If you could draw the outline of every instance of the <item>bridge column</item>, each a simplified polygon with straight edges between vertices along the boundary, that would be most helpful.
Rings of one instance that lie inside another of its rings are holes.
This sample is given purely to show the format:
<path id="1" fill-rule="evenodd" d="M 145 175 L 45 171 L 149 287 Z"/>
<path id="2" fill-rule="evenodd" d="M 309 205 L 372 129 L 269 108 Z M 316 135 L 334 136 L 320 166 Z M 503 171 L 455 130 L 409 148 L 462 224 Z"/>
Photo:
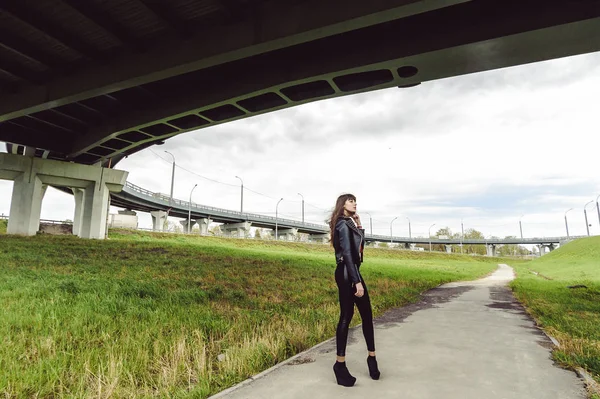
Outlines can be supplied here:
<path id="1" fill-rule="evenodd" d="M 312 242 L 317 242 L 325 244 L 329 241 L 329 233 L 326 233 L 322 234 L 309 234 L 309 241 Z"/>
<path id="2" fill-rule="evenodd" d="M 80 233 L 80 237 L 86 238 L 101 239 L 105 239 L 108 209 L 109 191 L 107 187 L 99 182 L 97 183 L 92 183 L 89 187 L 85 189 L 83 205 L 83 213 Z"/>
<path id="3" fill-rule="evenodd" d="M 249 231 L 251 226 L 251 222 L 239 222 L 241 223 L 224 224 L 220 226 L 221 231 L 225 234 L 229 236 L 236 236 L 240 238 L 245 238 Z"/>
<path id="4" fill-rule="evenodd" d="M 73 194 L 75 202 L 75 212 L 73 222 L 73 227 L 72 234 L 77 236 L 81 236 L 81 230 L 83 218 L 84 203 L 85 197 L 84 195 L 86 190 L 74 187 L 71 190 Z"/>
<path id="5" fill-rule="evenodd" d="M 12 193 L 10 213 L 7 229 L 7 234 L 16 234 L 28 236 L 35 235 L 39 229 L 42 202 L 47 186 L 36 176 L 29 177 L 27 174 L 22 174 L 15 179 Z"/>
<path id="6" fill-rule="evenodd" d="M 404 248 L 410 250 L 414 251 L 416 248 L 416 244 L 414 243 L 404 243 Z"/>
<path id="7" fill-rule="evenodd" d="M 208 233 L 208 229 L 211 222 L 210 218 L 203 218 L 196 220 L 199 226 L 199 234 L 202 235 L 207 235 Z"/>
<path id="8" fill-rule="evenodd" d="M 552 250 L 556 249 L 556 245 L 553 243 L 552 243 L 548 245 L 549 252 L 554 251 Z"/>
<path id="9" fill-rule="evenodd" d="M 167 219 L 168 214 L 166 211 L 162 211 L 158 210 L 160 211 L 151 211 L 150 213 L 152 218 L 153 226 L 153 231 L 160 231 L 158 232 L 164 231 L 164 225 Z"/>
<path id="10" fill-rule="evenodd" d="M 445 247 L 446 253 L 452 253 L 452 245 L 450 244 L 445 244 Z"/>
<path id="11" fill-rule="evenodd" d="M 283 236 L 283 239 L 287 241 L 292 241 L 296 238 L 298 233 L 298 229 L 296 228 L 287 228 L 283 229 L 279 228 L 278 231 L 278 238 L 281 240 Z"/>
<path id="12" fill-rule="evenodd" d="M 186 219 L 181 221 L 180 222 L 183 227 L 184 231 L 187 235 L 188 231 L 188 223 L 189 225 L 189 230 L 191 234 L 193 227 L 196 223 L 196 221 L 194 220 L 190 220 Z M 189 220 L 189 224 L 188 222 Z"/>
<path id="13" fill-rule="evenodd" d="M 51 185 L 83 189 L 84 191 L 76 201 L 77 214 L 73 217 L 80 222 L 75 232 L 82 238 L 94 238 L 103 239 L 106 231 L 109 191 L 120 192 L 125 184 L 128 173 L 124 171 L 59 161 L 4 153 L 0 153 L 0 179 L 13 180 L 14 182 L 11 206 L 11 213 L 7 231 L 11 234 L 33 235 L 38 231 L 42 200 L 45 191 L 44 186 Z"/>
<path id="14" fill-rule="evenodd" d="M 495 257 L 496 255 L 496 245 L 494 244 L 486 244 L 487 256 L 490 257 Z"/>

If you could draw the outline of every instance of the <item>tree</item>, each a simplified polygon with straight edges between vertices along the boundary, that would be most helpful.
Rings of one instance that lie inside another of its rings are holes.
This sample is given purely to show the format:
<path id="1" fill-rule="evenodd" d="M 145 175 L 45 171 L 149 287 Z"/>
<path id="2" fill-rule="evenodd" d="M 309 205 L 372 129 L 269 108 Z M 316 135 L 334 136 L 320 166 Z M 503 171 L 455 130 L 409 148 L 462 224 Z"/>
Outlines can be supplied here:
<path id="1" fill-rule="evenodd" d="M 485 246 L 481 245 L 463 245 L 464 253 L 486 255 L 486 250 Z M 484 234 L 472 228 L 465 230 L 464 239 L 478 239 L 483 240 L 485 239 Z"/>

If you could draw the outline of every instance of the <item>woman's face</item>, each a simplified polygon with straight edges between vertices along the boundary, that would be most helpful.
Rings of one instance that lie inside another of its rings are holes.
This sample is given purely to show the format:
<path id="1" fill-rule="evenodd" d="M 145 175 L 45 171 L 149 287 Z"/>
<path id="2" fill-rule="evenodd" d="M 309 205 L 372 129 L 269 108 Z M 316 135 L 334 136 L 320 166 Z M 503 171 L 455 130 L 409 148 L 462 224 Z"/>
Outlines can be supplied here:
<path id="1" fill-rule="evenodd" d="M 356 213 L 356 206 L 357 208 L 356 200 L 351 198 L 350 198 L 348 199 L 347 199 L 344 205 L 344 212 L 351 215 L 355 213 Z"/>

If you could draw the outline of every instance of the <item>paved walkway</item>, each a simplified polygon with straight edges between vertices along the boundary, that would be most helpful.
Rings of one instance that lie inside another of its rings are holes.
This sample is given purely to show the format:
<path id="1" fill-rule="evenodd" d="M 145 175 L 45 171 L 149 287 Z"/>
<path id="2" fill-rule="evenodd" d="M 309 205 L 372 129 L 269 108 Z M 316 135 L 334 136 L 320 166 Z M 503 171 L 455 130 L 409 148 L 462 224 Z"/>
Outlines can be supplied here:
<path id="1" fill-rule="evenodd" d="M 555 366 L 550 357 L 551 341 L 538 330 L 505 285 L 514 278 L 512 268 L 501 264 L 491 276 L 477 281 L 447 284 L 426 293 L 422 302 L 388 312 L 376 321 L 375 332 L 378 361 L 382 375 L 379 381 L 370 380 L 366 364 L 366 349 L 360 328 L 352 328 L 347 350 L 348 368 L 357 379 L 355 387 L 346 388 L 336 385 L 332 369 L 335 358 L 335 340 L 329 340 L 213 398 L 298 398 L 307 399 L 330 398 L 377 398 L 512 399 L 581 399 L 586 397 L 582 381 L 574 373 Z"/>

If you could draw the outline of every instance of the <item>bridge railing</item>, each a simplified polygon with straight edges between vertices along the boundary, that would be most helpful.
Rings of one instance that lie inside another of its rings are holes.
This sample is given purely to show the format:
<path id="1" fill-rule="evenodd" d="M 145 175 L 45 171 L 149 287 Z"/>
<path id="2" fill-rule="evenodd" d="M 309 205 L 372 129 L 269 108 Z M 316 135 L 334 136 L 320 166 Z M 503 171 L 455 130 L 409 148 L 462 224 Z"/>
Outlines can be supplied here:
<path id="1" fill-rule="evenodd" d="M 219 216 L 234 220 L 266 223 L 275 225 L 275 221 L 282 226 L 300 228 L 315 233 L 327 233 L 329 230 L 328 226 L 312 223 L 303 223 L 300 221 L 250 213 L 243 213 L 226 209 L 192 203 L 174 198 L 171 200 L 170 196 L 160 193 L 153 192 L 126 181 L 125 191 L 132 191 L 152 201 L 160 203 L 165 206 L 173 208 L 177 208 L 182 212 L 191 209 L 196 213 L 205 214 L 208 216 Z M 535 237 L 520 239 L 516 238 L 506 239 L 497 238 L 477 239 L 456 239 L 452 238 L 446 239 L 441 239 L 434 237 L 429 238 L 425 237 L 420 238 L 394 237 L 379 235 L 366 234 L 365 238 L 369 241 L 374 241 L 404 243 L 426 244 L 430 242 L 433 244 L 454 244 L 473 245 L 496 244 L 540 244 L 559 243 L 567 239 L 567 237 Z M 571 239 L 580 238 L 572 235 Z"/>
<path id="2" fill-rule="evenodd" d="M 257 214 L 247 213 L 242 213 L 226 209 L 192 203 L 173 198 L 172 202 L 170 197 L 160 193 L 156 193 L 148 190 L 127 181 L 124 189 L 133 191 L 147 197 L 160 201 L 166 206 L 177 207 L 183 210 L 187 210 L 191 209 L 201 213 L 223 216 L 228 216 L 242 220 L 270 222 L 286 225 L 290 225 L 295 227 L 310 228 L 324 232 L 328 230 L 328 226 L 311 223 L 304 223 L 300 221 Z"/>

